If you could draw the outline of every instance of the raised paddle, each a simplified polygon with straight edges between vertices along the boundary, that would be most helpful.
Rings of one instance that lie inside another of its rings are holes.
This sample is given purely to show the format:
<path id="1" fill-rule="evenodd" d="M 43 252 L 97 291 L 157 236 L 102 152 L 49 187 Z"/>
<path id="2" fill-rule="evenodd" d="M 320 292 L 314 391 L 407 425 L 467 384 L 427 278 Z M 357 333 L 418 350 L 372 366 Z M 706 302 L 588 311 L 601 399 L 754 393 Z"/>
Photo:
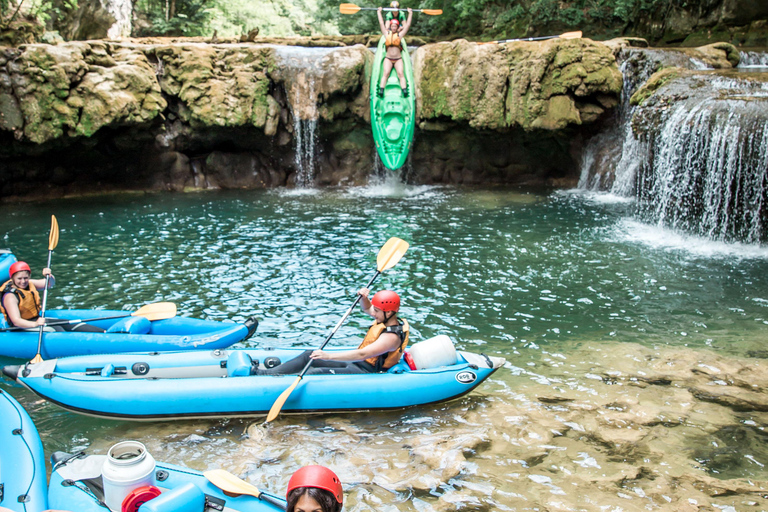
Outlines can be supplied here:
<path id="1" fill-rule="evenodd" d="M 177 308 L 175 304 L 171 302 L 160 302 L 158 303 L 148 304 L 129 314 L 83 319 L 63 320 L 46 323 L 46 326 L 66 325 L 71 324 L 85 323 L 93 321 L 123 318 L 130 316 L 141 316 L 146 318 L 151 321 L 167 319 L 175 317 L 177 312 Z M 8 328 L 0 329 L 0 332 L 11 331 L 26 330 L 22 327 L 12 327 Z"/>
<path id="2" fill-rule="evenodd" d="M 250 495 L 285 510 L 286 506 L 283 502 L 271 496 L 262 493 L 258 488 L 227 471 L 222 469 L 213 469 L 202 474 L 215 486 L 222 490 L 225 494 L 237 496 L 240 495 Z"/>
<path id="3" fill-rule="evenodd" d="M 500 44 L 512 42 L 527 41 L 534 41 L 552 39 L 560 38 L 561 39 L 576 39 L 582 37 L 582 31 L 575 31 L 571 32 L 567 32 L 559 35 L 522 38 L 493 41 L 483 42 L 479 42 L 476 44 Z"/>
<path id="4" fill-rule="evenodd" d="M 377 270 L 365 288 L 370 288 L 373 283 L 380 273 L 394 266 L 402 257 L 409 247 L 408 243 L 396 237 L 391 237 L 380 250 L 377 257 Z M 279 414 L 283 406 L 290 395 L 298 385 L 314 360 L 310 359 L 290 387 L 285 390 L 277 399 L 274 403 L 269 412 L 266 421 L 267 423 L 273 421 Z M 361 296 L 358 294 L 352 305 L 336 325 L 328 336 L 318 350 L 322 350 L 334 335 L 359 302 Z"/>
<path id="5" fill-rule="evenodd" d="M 50 232 L 49 235 L 48 256 L 46 268 L 50 269 L 53 249 L 54 250 L 58 243 L 59 237 L 59 230 L 57 221 L 55 216 L 52 215 Z M 42 343 L 43 339 L 44 325 L 39 326 L 39 336 L 36 356 L 29 362 L 34 363 L 38 363 L 43 361 L 41 354 Z M 49 273 L 45 279 L 45 284 L 41 312 L 40 317 L 44 319 L 46 307 L 50 275 Z"/>
<path id="6" fill-rule="evenodd" d="M 378 7 L 360 7 L 354 4 L 345 3 L 340 5 L 340 12 L 343 14 L 354 14 L 362 10 L 378 10 Z M 428 15 L 440 15 L 444 12 L 440 9 L 412 9 L 413 12 L 421 12 Z M 383 7 L 382 11 L 399 11 L 401 10 L 406 11 L 406 9 L 384 8 Z"/>

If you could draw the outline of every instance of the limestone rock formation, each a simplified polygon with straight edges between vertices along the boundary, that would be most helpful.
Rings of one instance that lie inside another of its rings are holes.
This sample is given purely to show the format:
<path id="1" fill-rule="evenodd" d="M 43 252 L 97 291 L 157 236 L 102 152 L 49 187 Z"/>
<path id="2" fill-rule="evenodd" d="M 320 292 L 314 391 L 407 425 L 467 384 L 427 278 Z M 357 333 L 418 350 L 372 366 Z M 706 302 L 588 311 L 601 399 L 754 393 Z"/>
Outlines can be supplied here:
<path id="1" fill-rule="evenodd" d="M 40 144 L 64 137 L 90 137 L 103 127 L 147 123 L 157 117 L 166 107 L 159 85 L 154 78 L 154 70 L 142 53 L 100 42 L 89 42 L 55 46 L 39 44 L 17 49 L 5 48 L 0 56 L 0 129 L 12 131 L 16 139 Z"/>
<path id="2" fill-rule="evenodd" d="M 0 197 L 22 195 L 34 189 L 23 179 L 33 167 L 43 180 L 56 176 L 59 194 L 81 193 L 88 190 L 133 189 L 259 188 L 288 185 L 308 179 L 321 186 L 364 182 L 375 164 L 375 150 L 370 133 L 368 81 L 374 54 L 364 45 L 306 48 L 235 42 L 216 44 L 157 38 L 145 40 L 69 42 L 52 45 L 38 44 L 0 50 Z M 421 131 L 412 150 L 414 163 L 425 170 L 417 181 L 464 183 L 548 183 L 574 172 L 578 164 L 572 145 L 580 127 L 594 122 L 616 103 L 622 81 L 610 49 L 598 43 L 582 40 L 482 46 L 464 41 L 424 46 L 415 51 L 417 115 Z"/>
<path id="3" fill-rule="evenodd" d="M 425 46 L 418 49 L 414 56 L 414 74 L 419 85 L 417 97 L 420 102 L 419 119 L 423 126 L 426 121 L 449 120 L 467 124 L 473 128 L 498 130 L 512 128 L 556 130 L 593 121 L 609 108 L 615 105 L 615 99 L 621 90 L 622 78 L 611 52 L 607 47 L 587 40 L 554 40 L 541 43 L 516 43 L 483 45 L 462 40 Z"/>

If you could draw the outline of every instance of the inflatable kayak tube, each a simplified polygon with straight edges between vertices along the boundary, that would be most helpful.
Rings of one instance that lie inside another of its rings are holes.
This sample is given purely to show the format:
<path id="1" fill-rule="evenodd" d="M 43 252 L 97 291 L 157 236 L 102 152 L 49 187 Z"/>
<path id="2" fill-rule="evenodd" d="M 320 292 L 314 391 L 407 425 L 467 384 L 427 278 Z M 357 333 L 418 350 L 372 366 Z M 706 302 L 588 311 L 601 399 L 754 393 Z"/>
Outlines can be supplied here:
<path id="1" fill-rule="evenodd" d="M 260 416 L 267 413 L 275 401 L 296 379 L 295 375 L 267 376 L 251 375 L 252 367 L 270 357 L 286 361 L 302 353 L 305 349 L 284 348 L 280 349 L 246 349 L 182 352 L 122 354 L 60 358 L 23 366 L 5 366 L 2 372 L 42 397 L 66 409 L 83 414 L 107 418 L 146 421 L 215 417 Z M 413 371 L 404 361 L 384 372 L 367 374 L 305 375 L 283 406 L 282 413 L 318 413 L 397 409 L 451 400 L 469 393 L 504 364 L 505 359 L 457 351 L 456 364 Z"/>
<path id="2" fill-rule="evenodd" d="M 18 260 L 13 253 L 8 249 L 0 249 L 0 275 L 1 283 L 5 282 L 9 278 L 9 274 L 10 266 Z"/>
<path id="3" fill-rule="evenodd" d="M 122 509 L 140 512 L 201 512 L 205 511 L 248 512 L 265 512 L 285 510 L 284 499 L 263 492 L 261 499 L 252 496 L 240 495 L 235 497 L 229 496 L 206 479 L 201 472 L 167 463 L 156 463 L 150 477 L 152 484 L 132 489 L 122 501 Z M 83 453 L 72 455 L 57 451 L 52 456 L 52 473 L 48 490 L 48 503 L 51 509 L 85 512 L 120 512 L 120 508 L 112 509 L 105 507 L 105 482 L 104 465 L 107 455 L 93 455 L 87 456 Z"/>
<path id="4" fill-rule="evenodd" d="M 64 320 L 101 318 L 119 316 L 124 317 L 92 321 L 87 324 L 103 328 L 108 332 L 45 332 L 41 352 L 44 359 L 79 355 L 147 351 L 211 350 L 225 348 L 250 337 L 259 325 L 254 317 L 243 323 L 229 323 L 180 317 L 152 321 L 140 316 L 131 316 L 127 311 L 81 310 L 48 310 L 46 317 Z M 37 353 L 39 333 L 35 331 L 0 331 L 0 356 L 31 360 Z M 0 328 L 8 328 L 4 317 L 0 314 Z"/>
<path id="5" fill-rule="evenodd" d="M 132 497 L 133 511 L 144 512 L 192 512 L 213 511 L 267 512 L 285 510 L 285 503 L 282 498 L 264 493 L 261 499 L 250 496 L 231 497 L 208 481 L 201 472 L 167 463 L 152 463 L 146 479 L 138 484 L 126 474 L 113 471 L 109 476 L 105 472 L 106 455 L 87 456 L 83 453 L 72 455 L 61 452 L 54 453 L 51 462 L 53 470 L 49 483 L 46 487 L 46 470 L 42 443 L 36 427 L 23 407 L 8 393 L 0 390 L 0 446 L 2 450 L 0 461 L 0 506 L 15 512 L 39 512 L 50 509 L 79 512 L 107 512 L 104 492 L 114 492 L 108 483 L 115 481 L 125 485 L 121 490 L 126 496 L 122 504 Z M 148 480 L 155 492 L 148 495 L 145 485 Z M 118 444 L 135 444 L 144 447 L 139 443 L 129 441 Z"/>
<path id="6" fill-rule="evenodd" d="M 7 392 L 0 390 L 0 447 L 2 451 L 0 458 L 0 506 L 16 512 L 38 512 L 49 508 L 46 491 L 46 482 L 45 459 L 42 444 L 37 429 L 24 408 Z"/>
<path id="7" fill-rule="evenodd" d="M 383 97 L 378 97 L 378 90 L 386 54 L 385 37 L 381 36 L 374 58 L 370 84 L 370 100 L 372 132 L 377 151 L 384 166 L 391 170 L 397 170 L 405 164 L 412 144 L 415 126 L 415 95 L 413 73 L 407 46 L 403 38 L 401 53 L 409 96 L 404 98 L 396 71 L 394 67 L 386 83 Z"/>

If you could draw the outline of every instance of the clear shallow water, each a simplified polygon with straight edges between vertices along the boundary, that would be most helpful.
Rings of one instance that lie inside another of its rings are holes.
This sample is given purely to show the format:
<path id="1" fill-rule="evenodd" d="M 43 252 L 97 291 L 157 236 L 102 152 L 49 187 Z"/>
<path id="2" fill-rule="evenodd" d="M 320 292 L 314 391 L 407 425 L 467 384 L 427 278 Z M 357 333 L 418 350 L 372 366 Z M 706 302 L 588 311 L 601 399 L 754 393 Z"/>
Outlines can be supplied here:
<path id="1" fill-rule="evenodd" d="M 385 184 L 362 188 L 313 191 L 218 192 L 178 195 L 132 195 L 79 199 L 30 205 L 0 206 L 2 242 L 37 271 L 45 264 L 50 214 L 57 215 L 61 237 L 52 262 L 58 283 L 48 301 L 49 308 L 86 308 L 133 309 L 162 299 L 176 302 L 182 315 L 238 321 L 255 314 L 262 320 L 257 334 L 247 344 L 318 346 L 374 272 L 376 252 L 391 235 L 406 239 L 412 246 L 397 266 L 380 277 L 373 289 L 390 287 L 404 295 L 403 314 L 415 329 L 414 342 L 444 332 L 456 340 L 458 348 L 504 356 L 511 363 L 475 393 L 455 403 L 395 413 L 332 417 L 283 419 L 270 431 L 251 427 L 249 437 L 241 437 L 251 422 L 238 420 L 143 425 L 99 420 L 66 413 L 4 380 L 1 385 L 28 406 L 42 434 L 47 452 L 85 448 L 101 451 L 127 436 L 144 441 L 158 460 L 176 461 L 201 469 L 220 466 L 248 476 L 262 487 L 279 492 L 297 465 L 315 461 L 338 467 L 344 482 L 357 482 L 357 467 L 379 457 L 393 470 L 413 467 L 416 447 L 402 453 L 407 439 L 447 435 L 455 439 L 469 436 L 458 452 L 478 454 L 453 477 L 420 491 L 411 483 L 402 487 L 380 484 L 384 473 L 372 468 L 371 481 L 351 485 L 354 507 L 363 510 L 394 492 L 399 509 L 422 509 L 458 496 L 467 507 L 490 487 L 501 491 L 490 505 L 510 507 L 532 480 L 547 489 L 564 486 L 533 476 L 523 479 L 498 469 L 524 457 L 498 449 L 482 450 L 473 444 L 471 432 L 490 428 L 480 446 L 499 446 L 514 415 L 536 409 L 525 387 L 588 389 L 591 396 L 614 392 L 589 384 L 590 343 L 614 349 L 630 342 L 649 348 L 711 348 L 735 358 L 763 350 L 768 314 L 768 247 L 710 242 L 638 223 L 629 217 L 632 205 L 613 196 L 567 192 L 539 194 L 505 189 L 479 190 Z M 768 455 L 752 444 L 747 454 L 758 463 L 718 463 L 720 476 L 763 478 Z M 338 343 L 354 343 L 367 328 L 367 317 L 355 313 L 335 336 Z M 587 446 L 562 446 L 577 469 L 604 465 Z M 711 454 L 689 454 L 691 462 L 706 460 Z M 708 426 L 696 425 L 696 435 L 707 435 Z M 388 452 L 377 454 L 375 438 Z M 704 463 L 697 471 L 713 473 Z"/>

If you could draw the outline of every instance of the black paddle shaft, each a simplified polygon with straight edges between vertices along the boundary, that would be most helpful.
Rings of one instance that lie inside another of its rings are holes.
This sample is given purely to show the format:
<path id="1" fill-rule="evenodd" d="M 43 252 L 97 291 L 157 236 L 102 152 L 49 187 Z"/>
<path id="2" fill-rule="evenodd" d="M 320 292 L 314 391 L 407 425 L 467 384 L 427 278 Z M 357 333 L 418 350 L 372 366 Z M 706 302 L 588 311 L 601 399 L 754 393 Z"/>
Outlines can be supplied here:
<path id="1" fill-rule="evenodd" d="M 320 347 L 316 350 L 321 350 L 325 347 L 357 305 L 362 296 L 359 293 L 352 305 L 336 325 Z M 314 360 L 310 359 L 298 376 L 300 378 L 305 374 L 312 364 Z M 377 277 L 382 273 L 378 269 L 366 286 L 366 288 L 370 288 Z"/>

